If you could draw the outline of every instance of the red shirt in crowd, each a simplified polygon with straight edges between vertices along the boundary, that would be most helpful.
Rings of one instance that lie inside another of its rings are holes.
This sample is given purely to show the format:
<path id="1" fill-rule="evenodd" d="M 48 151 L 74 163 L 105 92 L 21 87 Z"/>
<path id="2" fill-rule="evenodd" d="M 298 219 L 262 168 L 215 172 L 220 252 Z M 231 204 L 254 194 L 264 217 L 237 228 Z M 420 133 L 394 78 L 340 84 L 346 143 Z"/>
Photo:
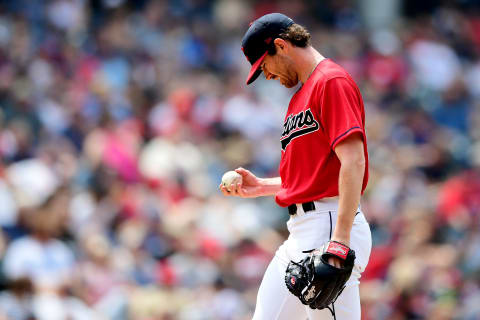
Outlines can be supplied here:
<path id="1" fill-rule="evenodd" d="M 363 137 L 366 165 L 362 188 L 362 194 L 368 182 L 368 161 L 367 144 L 365 132 L 365 115 L 363 102 L 359 89 L 348 73 L 341 67 L 329 59 L 322 60 L 301 88 L 295 93 L 290 102 L 285 119 L 281 141 L 282 151 L 279 169 L 282 182 L 282 188 L 276 195 L 276 202 L 281 206 L 287 206 L 296 203 L 302 203 L 328 197 L 338 196 L 338 185 L 340 166 L 340 162 L 334 151 L 337 144 L 355 132 L 361 133 Z"/>

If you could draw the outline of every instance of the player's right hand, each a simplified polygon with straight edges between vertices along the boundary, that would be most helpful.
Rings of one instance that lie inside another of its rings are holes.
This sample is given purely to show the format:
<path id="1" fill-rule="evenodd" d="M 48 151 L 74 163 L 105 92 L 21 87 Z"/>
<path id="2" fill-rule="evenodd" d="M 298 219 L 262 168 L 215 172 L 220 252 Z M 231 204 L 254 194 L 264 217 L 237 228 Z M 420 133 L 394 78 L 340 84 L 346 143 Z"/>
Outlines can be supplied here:
<path id="1" fill-rule="evenodd" d="M 253 198 L 258 197 L 263 195 L 263 186 L 260 179 L 248 170 L 243 168 L 239 168 L 234 170 L 242 176 L 242 183 L 232 184 L 227 188 L 220 183 L 219 188 L 225 196 L 235 196 L 245 198 Z"/>

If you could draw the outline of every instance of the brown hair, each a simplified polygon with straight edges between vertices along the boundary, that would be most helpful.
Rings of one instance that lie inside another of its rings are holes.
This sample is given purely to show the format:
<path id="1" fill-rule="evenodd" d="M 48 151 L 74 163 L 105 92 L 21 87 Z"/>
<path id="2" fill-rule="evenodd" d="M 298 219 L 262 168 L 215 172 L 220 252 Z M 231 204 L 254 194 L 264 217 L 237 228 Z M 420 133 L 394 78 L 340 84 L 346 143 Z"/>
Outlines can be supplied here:
<path id="1" fill-rule="evenodd" d="M 284 32 L 279 35 L 279 39 L 280 38 L 293 44 L 294 46 L 304 48 L 311 45 L 310 41 L 311 37 L 310 33 L 308 32 L 306 28 L 298 24 L 294 23 Z M 276 53 L 276 49 L 274 44 L 269 52 L 270 55 L 274 55 Z"/>

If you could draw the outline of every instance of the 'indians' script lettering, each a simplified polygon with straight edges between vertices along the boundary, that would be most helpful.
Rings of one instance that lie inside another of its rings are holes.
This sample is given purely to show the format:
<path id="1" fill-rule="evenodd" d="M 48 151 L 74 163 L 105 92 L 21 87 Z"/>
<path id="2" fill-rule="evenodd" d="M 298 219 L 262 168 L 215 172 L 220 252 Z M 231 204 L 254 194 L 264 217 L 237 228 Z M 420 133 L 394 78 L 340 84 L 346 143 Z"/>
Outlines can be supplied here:
<path id="1" fill-rule="evenodd" d="M 313 132 L 318 130 L 319 126 L 318 122 L 315 119 L 310 109 L 308 109 L 295 114 L 290 115 L 286 120 L 283 126 L 282 136 L 280 140 L 282 145 L 282 150 L 285 150 L 288 145 L 292 140 L 296 138 Z"/>

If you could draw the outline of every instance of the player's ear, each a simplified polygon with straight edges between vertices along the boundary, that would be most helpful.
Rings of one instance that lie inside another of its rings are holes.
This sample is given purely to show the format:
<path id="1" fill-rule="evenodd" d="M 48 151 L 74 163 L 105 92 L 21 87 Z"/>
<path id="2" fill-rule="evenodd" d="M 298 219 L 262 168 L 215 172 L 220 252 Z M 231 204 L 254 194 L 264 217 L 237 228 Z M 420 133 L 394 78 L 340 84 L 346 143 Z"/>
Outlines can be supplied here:
<path id="1" fill-rule="evenodd" d="M 274 45 L 275 45 L 277 51 L 285 52 L 288 51 L 289 47 L 289 43 L 285 40 L 280 38 L 276 38 L 274 41 Z"/>

